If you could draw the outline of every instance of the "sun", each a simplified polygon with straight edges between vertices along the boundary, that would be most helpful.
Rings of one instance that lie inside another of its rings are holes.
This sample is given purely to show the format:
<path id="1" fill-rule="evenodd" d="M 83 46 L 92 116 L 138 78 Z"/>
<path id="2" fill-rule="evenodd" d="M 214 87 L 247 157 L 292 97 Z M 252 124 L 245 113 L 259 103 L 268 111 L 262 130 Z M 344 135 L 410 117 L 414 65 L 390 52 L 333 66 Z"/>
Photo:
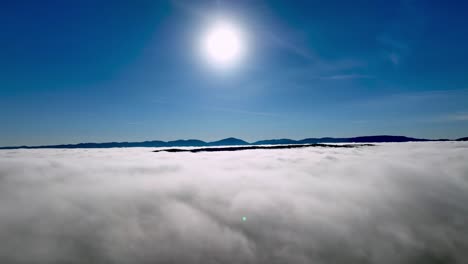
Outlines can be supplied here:
<path id="1" fill-rule="evenodd" d="M 202 53 L 209 63 L 219 67 L 229 67 L 238 63 L 243 56 L 245 51 L 245 39 L 240 29 L 233 24 L 225 21 L 221 21 L 214 24 L 202 37 Z"/>

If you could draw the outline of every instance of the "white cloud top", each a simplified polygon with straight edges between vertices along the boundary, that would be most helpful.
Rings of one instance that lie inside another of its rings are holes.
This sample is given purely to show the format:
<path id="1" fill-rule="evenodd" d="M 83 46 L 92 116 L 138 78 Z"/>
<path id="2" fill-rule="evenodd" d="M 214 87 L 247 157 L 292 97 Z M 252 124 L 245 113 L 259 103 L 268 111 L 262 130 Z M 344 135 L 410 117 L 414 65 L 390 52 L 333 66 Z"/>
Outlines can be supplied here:
<path id="1" fill-rule="evenodd" d="M 316 148 L 204 153 L 153 153 L 150 148 L 53 150 L 0 150 L 0 263 L 380 263 L 463 263 L 468 257 L 468 143 L 456 142 L 398 143 L 351 149 Z"/>

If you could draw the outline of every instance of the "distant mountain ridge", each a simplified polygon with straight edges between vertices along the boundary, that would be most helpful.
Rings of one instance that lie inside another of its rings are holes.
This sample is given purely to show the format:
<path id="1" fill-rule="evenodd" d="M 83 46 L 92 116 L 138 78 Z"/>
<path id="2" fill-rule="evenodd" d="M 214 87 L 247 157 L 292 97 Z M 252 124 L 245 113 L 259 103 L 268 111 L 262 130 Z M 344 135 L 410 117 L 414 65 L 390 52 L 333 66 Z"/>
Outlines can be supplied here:
<path id="1" fill-rule="evenodd" d="M 0 149 L 34 149 L 57 148 L 75 149 L 76 148 L 114 148 L 137 147 L 194 147 L 217 146 L 251 145 L 273 145 L 296 144 L 338 143 L 372 143 L 395 142 L 411 142 L 434 141 L 449 141 L 449 139 L 428 139 L 414 138 L 402 136 L 380 135 L 374 136 L 367 136 L 343 138 L 334 138 L 330 137 L 316 138 L 308 138 L 300 140 L 285 139 L 278 139 L 262 140 L 250 143 L 240 139 L 232 137 L 223 139 L 218 141 L 208 142 L 195 139 L 168 141 L 158 141 L 160 140 L 137 142 L 117 142 L 95 143 L 64 144 L 58 145 L 32 146 L 24 146 L 0 147 Z M 454 141 L 467 141 L 468 137 L 456 139 Z"/>
<path id="2" fill-rule="evenodd" d="M 206 143 L 209 146 L 224 146 L 241 145 L 249 145 L 249 143 L 243 140 L 231 137 L 229 138 L 228 138 L 217 141 Z"/>

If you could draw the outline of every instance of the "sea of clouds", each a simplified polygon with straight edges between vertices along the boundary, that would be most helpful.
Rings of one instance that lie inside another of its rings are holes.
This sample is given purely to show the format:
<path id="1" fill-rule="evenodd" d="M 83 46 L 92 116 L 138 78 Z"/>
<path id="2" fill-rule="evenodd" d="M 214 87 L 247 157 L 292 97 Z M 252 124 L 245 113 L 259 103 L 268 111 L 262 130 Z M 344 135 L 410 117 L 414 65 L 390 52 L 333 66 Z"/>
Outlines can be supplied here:
<path id="1" fill-rule="evenodd" d="M 468 263 L 468 142 L 434 142 L 429 143 L 397 143 L 348 149 L 314 148 L 202 153 L 153 153 L 151 148 L 105 149 L 6 150 L 0 150 L 0 263 L 299 263 L 332 264 Z"/>

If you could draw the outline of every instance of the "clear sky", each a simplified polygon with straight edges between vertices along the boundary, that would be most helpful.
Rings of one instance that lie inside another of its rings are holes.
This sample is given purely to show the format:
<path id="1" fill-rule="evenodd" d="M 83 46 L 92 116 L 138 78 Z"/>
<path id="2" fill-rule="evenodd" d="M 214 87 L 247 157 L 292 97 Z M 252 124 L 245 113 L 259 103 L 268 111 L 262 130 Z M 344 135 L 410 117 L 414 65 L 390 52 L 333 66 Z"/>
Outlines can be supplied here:
<path id="1" fill-rule="evenodd" d="M 463 1 L 389 1 L 385 0 L 353 1 L 194 1 L 190 0 L 150 1 L 10 1 L 0 3 L 0 146 L 92 142 L 189 139 L 213 140 L 233 136 L 250 141 L 273 138 L 339 137 L 386 134 L 433 138 L 456 138 L 468 135 L 468 4 Z M 246 37 L 246 52 L 241 62 L 231 69 L 214 69 L 200 56 L 199 45 L 201 35 L 214 17 L 222 17 L 237 24 Z"/>

